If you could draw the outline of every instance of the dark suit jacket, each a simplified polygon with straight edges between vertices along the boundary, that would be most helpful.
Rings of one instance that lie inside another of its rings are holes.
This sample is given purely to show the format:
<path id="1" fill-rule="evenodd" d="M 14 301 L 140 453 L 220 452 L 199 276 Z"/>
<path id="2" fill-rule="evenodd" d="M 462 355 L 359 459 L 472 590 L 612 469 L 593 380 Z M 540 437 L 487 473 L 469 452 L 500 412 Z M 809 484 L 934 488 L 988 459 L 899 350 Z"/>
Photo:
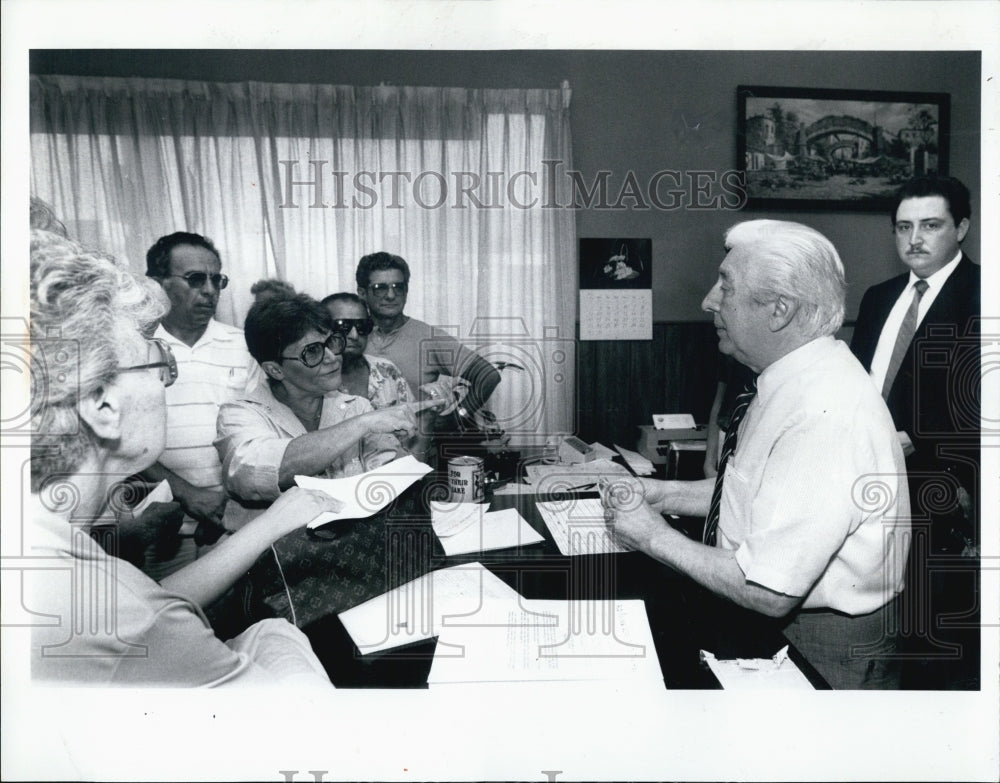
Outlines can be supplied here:
<path id="1" fill-rule="evenodd" d="M 919 326 L 891 388 L 887 403 L 897 429 L 907 431 L 916 451 L 907 461 L 909 472 L 949 470 L 974 497 L 978 486 L 978 468 L 980 417 L 980 330 L 981 294 L 980 269 L 963 253 L 962 259 L 944 285 Z M 862 300 L 850 348 L 868 371 L 886 318 L 910 278 L 908 272 L 867 289 Z"/>

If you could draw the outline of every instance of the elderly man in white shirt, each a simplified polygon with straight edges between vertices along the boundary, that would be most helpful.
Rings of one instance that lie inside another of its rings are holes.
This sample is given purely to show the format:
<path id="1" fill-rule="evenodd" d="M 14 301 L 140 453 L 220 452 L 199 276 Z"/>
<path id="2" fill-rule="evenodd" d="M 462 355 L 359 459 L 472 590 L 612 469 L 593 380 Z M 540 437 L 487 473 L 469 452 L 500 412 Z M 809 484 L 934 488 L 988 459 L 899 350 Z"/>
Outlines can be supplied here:
<path id="1" fill-rule="evenodd" d="M 832 243 L 813 229 L 792 222 L 761 220 L 737 224 L 726 233 L 727 254 L 702 308 L 713 314 L 721 350 L 760 374 L 757 384 L 736 406 L 716 478 L 687 482 L 644 479 L 614 484 L 603 494 L 610 524 L 618 537 L 736 604 L 770 617 L 783 618 L 785 635 L 834 688 L 898 688 L 898 664 L 892 660 L 895 598 L 902 589 L 909 538 L 909 503 L 902 450 L 886 405 L 847 346 L 832 337 L 843 321 L 845 284 L 842 264 Z M 706 515 L 703 541 L 694 542 L 667 524 L 662 514 Z"/>

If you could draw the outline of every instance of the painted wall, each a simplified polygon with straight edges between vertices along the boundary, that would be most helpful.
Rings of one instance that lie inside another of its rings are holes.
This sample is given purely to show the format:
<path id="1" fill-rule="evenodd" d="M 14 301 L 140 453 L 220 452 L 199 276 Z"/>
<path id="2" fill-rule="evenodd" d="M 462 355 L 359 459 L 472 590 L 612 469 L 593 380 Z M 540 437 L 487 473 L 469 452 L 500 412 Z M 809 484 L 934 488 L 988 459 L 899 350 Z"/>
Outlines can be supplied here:
<path id="1" fill-rule="evenodd" d="M 433 52 L 427 51 L 118 51 L 33 51 L 30 70 L 35 73 L 137 76 L 228 81 L 324 82 L 337 84 L 493 87 L 556 87 L 568 79 L 573 91 L 571 110 L 575 168 L 589 184 L 602 171 L 610 171 L 608 182 L 613 202 L 630 171 L 644 185 L 657 170 L 706 171 L 719 176 L 736 164 L 736 88 L 739 84 L 939 92 L 952 94 L 951 173 L 963 180 L 973 193 L 973 227 L 965 241 L 966 251 L 977 261 L 981 260 L 978 197 L 980 189 L 980 56 L 978 52 L 540 51 Z M 611 210 L 591 208 L 578 213 L 578 235 L 651 237 L 653 242 L 654 320 L 705 320 L 698 305 L 712 283 L 722 253 L 721 232 L 738 220 L 764 216 L 800 220 L 826 233 L 842 254 L 849 284 L 848 319 L 853 319 L 865 288 L 898 272 L 887 216 L 875 213 L 700 210 Z"/>

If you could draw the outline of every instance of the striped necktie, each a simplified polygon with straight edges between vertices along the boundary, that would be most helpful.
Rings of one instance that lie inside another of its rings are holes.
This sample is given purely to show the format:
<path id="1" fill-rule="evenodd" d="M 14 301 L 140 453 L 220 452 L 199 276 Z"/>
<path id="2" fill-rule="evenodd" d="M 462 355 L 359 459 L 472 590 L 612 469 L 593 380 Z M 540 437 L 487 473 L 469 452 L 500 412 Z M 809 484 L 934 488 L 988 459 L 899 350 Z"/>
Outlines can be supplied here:
<path id="1" fill-rule="evenodd" d="M 920 279 L 913 284 L 914 291 L 911 301 L 900 327 L 887 369 L 882 391 L 883 398 L 887 400 L 894 381 L 902 364 L 904 357 L 916 331 L 919 305 L 923 295 L 929 287 L 927 281 Z"/>
<path id="2" fill-rule="evenodd" d="M 737 398 L 730 420 L 719 461 L 715 484 L 708 513 L 706 517 L 703 536 L 703 541 L 706 545 L 715 546 L 717 530 L 719 521 L 723 479 L 728 461 L 736 449 L 738 428 L 757 392 L 756 378 Z"/>

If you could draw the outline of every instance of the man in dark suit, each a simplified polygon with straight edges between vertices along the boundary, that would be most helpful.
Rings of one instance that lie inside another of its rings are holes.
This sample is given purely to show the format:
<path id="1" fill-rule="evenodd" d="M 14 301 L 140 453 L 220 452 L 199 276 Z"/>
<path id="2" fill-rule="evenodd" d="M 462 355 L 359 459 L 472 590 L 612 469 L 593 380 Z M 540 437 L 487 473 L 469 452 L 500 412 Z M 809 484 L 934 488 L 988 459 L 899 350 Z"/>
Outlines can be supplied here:
<path id="1" fill-rule="evenodd" d="M 978 620 L 978 532 L 976 503 L 979 483 L 980 373 L 980 270 L 959 247 L 970 227 L 970 191 L 956 178 L 920 177 L 905 183 L 896 195 L 891 214 L 897 254 L 909 271 L 870 288 L 861 301 L 851 346 L 887 402 L 907 458 L 914 536 L 907 584 L 918 646 L 933 663 L 924 662 L 917 686 L 968 687 L 973 677 L 978 683 L 978 631 L 970 637 Z"/>

